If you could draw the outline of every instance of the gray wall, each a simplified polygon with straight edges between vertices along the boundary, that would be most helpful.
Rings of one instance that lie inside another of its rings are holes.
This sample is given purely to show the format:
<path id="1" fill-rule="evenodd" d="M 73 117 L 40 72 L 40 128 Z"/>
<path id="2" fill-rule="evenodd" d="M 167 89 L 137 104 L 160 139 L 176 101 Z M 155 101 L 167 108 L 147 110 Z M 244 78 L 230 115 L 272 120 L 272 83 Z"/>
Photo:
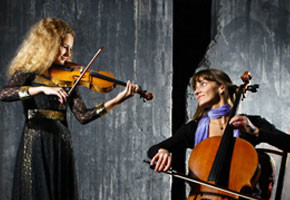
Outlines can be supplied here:
<path id="1" fill-rule="evenodd" d="M 74 51 L 75 62 L 86 65 L 99 46 L 106 46 L 92 68 L 111 72 L 121 80 L 132 80 L 155 94 L 153 101 L 144 103 L 137 97 L 131 99 L 105 116 L 83 127 L 69 114 L 69 125 L 72 131 L 81 200 L 96 199 L 170 199 L 170 177 L 153 173 L 142 161 L 146 156 L 146 151 L 149 146 L 169 136 L 171 131 L 171 117 L 172 103 L 171 99 L 172 83 L 172 27 L 173 5 L 172 1 L 160 0 L 72 0 L 41 0 L 2 0 L 0 4 L 0 87 L 8 81 L 5 75 L 7 65 L 13 56 L 24 35 L 30 26 L 43 17 L 59 17 L 70 23 L 76 30 L 77 34 Z M 248 69 L 254 77 L 253 82 L 261 85 L 258 94 L 250 94 L 242 104 L 243 113 L 262 115 L 281 129 L 286 131 L 289 124 L 289 81 L 289 47 L 290 37 L 289 14 L 290 8 L 287 0 L 268 1 L 264 0 L 213 0 L 212 41 L 204 60 L 210 67 L 222 69 L 228 73 L 236 84 L 241 84 L 240 76 Z M 0 103 L 0 199 L 7 200 L 11 195 L 11 191 L 14 161 L 23 125 L 23 117 L 19 102 L 11 103 Z M 83 88 L 81 92 L 87 105 L 92 106 L 111 98 L 123 88 L 119 87 L 107 94 L 98 94 Z M 282 199 L 290 199 L 289 170 L 288 165 Z M 188 116 L 192 115 L 196 103 L 189 88 L 188 99 Z M 278 168 L 280 159 L 274 157 Z"/>
<path id="2" fill-rule="evenodd" d="M 233 0 L 217 0 L 213 1 L 212 12 L 212 40 L 204 59 L 200 64 L 200 68 L 207 67 L 220 69 L 228 73 L 232 80 L 237 85 L 243 84 L 240 77 L 245 71 L 250 71 L 253 77 L 252 83 L 261 85 L 257 93 L 249 93 L 246 98 L 241 104 L 241 112 L 256 115 L 261 115 L 285 132 L 290 130 L 290 93 L 289 89 L 290 83 L 290 18 L 290 2 L 287 0 L 274 0 L 270 1 L 262 0 L 245 0 L 241 1 Z M 290 167 L 288 163 L 285 178 L 282 199 L 290 199 Z M 188 116 L 192 116 L 196 104 L 190 87 L 188 90 Z M 276 163 L 276 173 L 277 175 L 280 164 L 280 157 L 276 156 L 272 156 Z M 258 147 L 275 148 L 266 144 L 262 144 Z"/>
<path id="3" fill-rule="evenodd" d="M 129 100 L 105 116 L 85 126 L 80 125 L 69 113 L 69 126 L 72 132 L 81 200 L 98 199 L 145 199 L 170 199 L 170 177 L 156 174 L 143 163 L 148 147 L 169 136 L 171 128 L 170 109 L 171 105 L 172 59 L 172 25 L 173 5 L 172 1 L 162 0 L 124 0 L 120 1 L 108 0 L 31 0 L 1 0 L 0 7 L 0 64 L 1 88 L 7 81 L 6 71 L 8 64 L 29 27 L 40 19 L 46 17 L 58 17 L 63 19 L 73 26 L 77 34 L 74 49 L 75 62 L 86 65 L 99 47 L 104 46 L 105 48 L 94 64 L 93 69 L 112 72 L 119 80 L 131 80 L 154 94 L 154 99 L 150 102 L 145 103 L 137 96 Z M 0 103 L 0 200 L 10 199 L 14 162 L 20 138 L 24 119 L 22 115 L 21 105 L 19 102 L 11 103 Z M 80 89 L 88 108 L 115 96 L 123 87 L 118 87 L 109 94 L 99 94 L 84 88 Z"/>

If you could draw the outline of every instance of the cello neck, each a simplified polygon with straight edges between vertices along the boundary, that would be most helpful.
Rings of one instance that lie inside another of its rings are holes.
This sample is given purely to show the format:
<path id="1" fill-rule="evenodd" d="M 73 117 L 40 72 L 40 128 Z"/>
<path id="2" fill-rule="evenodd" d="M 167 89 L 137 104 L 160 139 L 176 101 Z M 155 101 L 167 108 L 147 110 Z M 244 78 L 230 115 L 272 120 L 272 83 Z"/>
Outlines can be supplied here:
<path id="1" fill-rule="evenodd" d="M 230 113 L 229 119 L 223 135 L 213 164 L 210 173 L 208 177 L 208 181 L 212 181 L 219 185 L 226 187 L 228 186 L 228 185 L 230 166 L 233 150 L 235 143 L 235 139 L 233 136 L 233 131 L 234 131 L 233 127 L 229 123 L 230 119 L 235 116 L 239 105 L 240 100 L 244 90 L 244 87 L 246 87 L 246 85 L 241 85 L 243 86 L 240 86 L 236 96 L 236 99 Z"/>

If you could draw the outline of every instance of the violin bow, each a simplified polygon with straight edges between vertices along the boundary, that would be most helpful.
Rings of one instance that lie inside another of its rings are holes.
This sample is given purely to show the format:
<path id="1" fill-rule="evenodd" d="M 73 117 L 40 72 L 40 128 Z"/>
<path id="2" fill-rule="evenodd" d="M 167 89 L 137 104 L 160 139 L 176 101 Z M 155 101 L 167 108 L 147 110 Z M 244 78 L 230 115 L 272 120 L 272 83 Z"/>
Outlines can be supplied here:
<path id="1" fill-rule="evenodd" d="M 82 78 L 89 69 L 93 63 L 99 55 L 103 49 L 104 47 L 102 46 L 95 54 L 94 56 L 88 64 L 82 71 L 81 74 L 75 82 L 71 88 L 68 93 L 68 96 L 70 96 L 70 95 L 75 88 L 78 84 Z"/>
<path id="2" fill-rule="evenodd" d="M 234 195 L 250 200 L 263 200 L 263 199 L 255 197 L 245 194 L 237 192 L 233 190 L 212 184 L 202 180 L 191 177 L 188 175 L 183 174 L 171 169 L 166 172 L 163 171 L 162 173 L 168 174 L 172 176 L 183 180 L 201 185 L 203 185 L 211 188 L 214 189 L 224 192 Z M 146 160 L 143 160 L 144 163 L 149 164 L 150 164 L 150 161 Z M 154 167 L 155 166 L 151 166 L 150 168 Z"/>

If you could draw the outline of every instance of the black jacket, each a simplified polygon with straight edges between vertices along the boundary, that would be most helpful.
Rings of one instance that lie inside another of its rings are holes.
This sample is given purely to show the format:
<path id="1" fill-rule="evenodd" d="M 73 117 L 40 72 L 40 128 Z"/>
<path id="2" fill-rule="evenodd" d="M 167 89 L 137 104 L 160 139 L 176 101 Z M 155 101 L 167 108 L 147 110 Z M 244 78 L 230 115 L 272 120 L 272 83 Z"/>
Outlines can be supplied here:
<path id="1" fill-rule="evenodd" d="M 246 115 L 249 119 L 255 126 L 259 128 L 260 132 L 258 137 L 249 134 L 244 132 L 241 133 L 241 138 L 245 139 L 255 146 L 256 145 L 263 142 L 274 146 L 284 151 L 290 152 L 290 135 L 287 134 L 275 128 L 275 126 L 267 121 L 267 120 L 259 116 L 254 116 Z M 190 148 L 194 148 L 195 138 L 195 132 L 197 128 L 198 121 L 194 120 L 196 121 L 191 121 L 185 124 L 171 137 L 157 144 L 150 147 L 147 153 L 148 157 L 151 158 L 157 153 L 160 148 L 166 149 L 170 152 L 173 152 L 178 149 Z"/>

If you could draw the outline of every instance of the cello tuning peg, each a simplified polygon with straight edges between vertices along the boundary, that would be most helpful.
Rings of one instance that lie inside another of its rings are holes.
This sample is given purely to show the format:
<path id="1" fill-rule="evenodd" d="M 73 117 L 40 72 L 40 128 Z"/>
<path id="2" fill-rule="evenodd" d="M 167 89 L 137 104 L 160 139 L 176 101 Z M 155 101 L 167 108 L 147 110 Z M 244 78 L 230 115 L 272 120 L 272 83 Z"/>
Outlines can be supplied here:
<path id="1" fill-rule="evenodd" d="M 249 85 L 247 88 L 247 90 L 253 92 L 253 93 L 257 92 L 257 88 L 259 88 L 259 85 L 257 84 L 253 84 L 255 85 Z"/>

